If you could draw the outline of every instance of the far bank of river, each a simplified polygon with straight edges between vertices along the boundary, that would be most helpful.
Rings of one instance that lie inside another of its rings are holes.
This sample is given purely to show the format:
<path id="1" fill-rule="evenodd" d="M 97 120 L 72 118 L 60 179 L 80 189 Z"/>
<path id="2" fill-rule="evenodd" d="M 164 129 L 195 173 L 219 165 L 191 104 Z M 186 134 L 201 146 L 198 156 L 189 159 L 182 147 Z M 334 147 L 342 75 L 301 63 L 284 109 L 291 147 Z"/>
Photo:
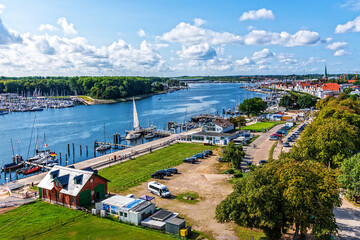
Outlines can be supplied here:
<path id="1" fill-rule="evenodd" d="M 34 119 L 36 114 L 36 126 L 38 134 L 38 148 L 43 150 L 46 143 L 49 149 L 58 153 L 62 153 L 64 165 L 64 157 L 67 152 L 67 147 L 69 143 L 72 151 L 72 142 L 75 147 L 75 161 L 78 162 L 94 157 L 94 141 L 113 141 L 113 133 L 119 133 L 125 137 L 125 130 L 132 129 L 132 101 L 111 104 L 95 105 L 80 105 L 74 108 L 52 109 L 46 109 L 40 112 L 11 113 L 0 117 L 0 130 L 1 134 L 0 143 L 0 166 L 10 162 L 13 154 L 10 139 L 13 141 L 14 154 L 20 154 L 25 158 L 35 155 L 35 132 L 33 128 Z M 222 113 L 223 108 L 233 108 L 245 99 L 255 97 L 265 97 L 265 94 L 248 91 L 240 87 L 240 83 L 203 83 L 201 84 L 189 84 L 190 89 L 143 98 L 136 101 L 136 105 L 141 127 L 146 127 L 152 124 L 159 129 L 165 129 L 169 121 L 183 122 L 192 116 L 204 113 Z M 131 145 L 140 144 L 148 141 L 144 139 L 124 142 L 124 144 Z M 88 145 L 89 154 L 87 157 L 84 149 Z M 69 163 L 73 163 L 73 154 L 69 159 Z M 3 174 L 0 179 L 0 183 L 4 181 Z M 80 157 L 80 144 L 83 150 Z M 30 136 L 33 137 L 30 146 Z M 106 128 L 104 137 L 104 123 Z"/>

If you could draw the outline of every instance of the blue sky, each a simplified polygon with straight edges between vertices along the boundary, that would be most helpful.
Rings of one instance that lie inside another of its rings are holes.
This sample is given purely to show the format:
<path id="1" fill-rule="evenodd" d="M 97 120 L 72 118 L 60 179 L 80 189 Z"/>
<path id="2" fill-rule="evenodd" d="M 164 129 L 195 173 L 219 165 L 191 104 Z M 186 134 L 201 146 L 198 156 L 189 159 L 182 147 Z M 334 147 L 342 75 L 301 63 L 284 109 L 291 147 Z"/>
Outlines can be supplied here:
<path id="1" fill-rule="evenodd" d="M 350 73 L 360 71 L 358 64 L 360 60 L 359 48 L 360 32 L 360 0 L 345 0 L 287 1 L 283 0 L 261 1 L 212 1 L 207 0 L 187 1 L 127 1 L 63 0 L 59 1 L 31 0 L 0 0 L 0 69 L 1 75 L 10 76 L 43 75 L 128 75 L 151 76 L 281 74 L 322 73 L 326 63 L 330 73 Z"/>

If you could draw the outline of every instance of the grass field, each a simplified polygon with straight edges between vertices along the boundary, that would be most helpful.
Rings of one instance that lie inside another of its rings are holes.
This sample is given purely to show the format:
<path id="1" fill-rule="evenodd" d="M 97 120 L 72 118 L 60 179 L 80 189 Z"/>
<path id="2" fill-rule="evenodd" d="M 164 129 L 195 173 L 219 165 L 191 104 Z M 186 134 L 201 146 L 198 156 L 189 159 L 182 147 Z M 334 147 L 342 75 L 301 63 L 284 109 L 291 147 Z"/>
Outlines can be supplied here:
<path id="1" fill-rule="evenodd" d="M 208 146 L 200 144 L 179 143 L 174 145 L 170 146 L 122 163 L 108 167 L 99 171 L 99 174 L 109 180 L 108 186 L 109 192 L 120 192 L 129 189 L 129 188 L 140 184 L 150 179 L 152 173 L 158 170 L 176 166 L 182 164 L 182 159 L 189 157 L 197 153 L 207 149 L 211 150 L 217 148 L 217 146 Z"/>
<path id="2" fill-rule="evenodd" d="M 178 195 L 176 198 L 178 200 L 185 203 L 194 204 L 198 202 L 199 201 L 199 197 L 197 193 L 193 192 L 186 192 L 188 193 L 183 193 Z M 188 199 L 184 199 L 184 198 L 186 195 L 191 196 L 193 199 L 192 200 Z"/>
<path id="3" fill-rule="evenodd" d="M 247 130 L 251 130 L 257 132 L 261 132 L 265 129 L 269 130 L 275 126 L 279 124 L 285 123 L 283 122 L 260 122 L 248 126 L 242 127 L 242 129 Z"/>
<path id="4" fill-rule="evenodd" d="M 250 229 L 239 226 L 236 226 L 235 230 L 237 234 L 238 237 L 242 240 L 251 240 L 253 236 L 253 240 L 265 240 L 267 239 L 265 235 L 261 230 L 255 229 Z"/>
<path id="5" fill-rule="evenodd" d="M 154 239 L 174 239 L 173 237 L 154 230 L 149 230 L 106 219 L 96 217 L 82 212 L 78 210 L 72 210 L 61 206 L 40 202 L 30 204 L 21 206 L 13 210 L 0 215 L 0 239 L 28 239 L 116 239 L 135 239 L 139 240 Z"/>

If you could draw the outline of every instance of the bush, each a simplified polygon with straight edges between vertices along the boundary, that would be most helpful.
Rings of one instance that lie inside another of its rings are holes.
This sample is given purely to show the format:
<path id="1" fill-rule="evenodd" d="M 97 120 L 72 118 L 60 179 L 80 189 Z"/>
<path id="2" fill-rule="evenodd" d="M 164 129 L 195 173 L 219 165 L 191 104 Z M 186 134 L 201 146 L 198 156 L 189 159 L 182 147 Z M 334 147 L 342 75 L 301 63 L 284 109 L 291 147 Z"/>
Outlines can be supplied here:
<path id="1" fill-rule="evenodd" d="M 241 173 L 237 173 L 232 176 L 235 178 L 239 178 L 243 177 L 243 174 Z"/>
<path id="2" fill-rule="evenodd" d="M 234 174 L 235 170 L 234 172 L 234 169 L 229 169 L 223 172 L 226 174 Z"/>

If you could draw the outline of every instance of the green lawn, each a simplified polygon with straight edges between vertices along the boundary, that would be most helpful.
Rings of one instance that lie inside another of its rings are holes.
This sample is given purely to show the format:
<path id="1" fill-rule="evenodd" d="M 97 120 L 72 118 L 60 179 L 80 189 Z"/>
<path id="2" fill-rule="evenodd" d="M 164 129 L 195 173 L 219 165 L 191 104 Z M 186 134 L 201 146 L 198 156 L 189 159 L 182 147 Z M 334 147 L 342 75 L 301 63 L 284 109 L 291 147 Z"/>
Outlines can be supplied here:
<path id="1" fill-rule="evenodd" d="M 253 240 L 265 240 L 267 239 L 265 235 L 261 230 L 255 229 L 250 229 L 239 226 L 236 226 L 235 230 L 237 234 L 238 237 L 242 240 L 251 240 L 252 236 L 253 238 Z"/>
<path id="2" fill-rule="evenodd" d="M 198 202 L 199 201 L 199 197 L 197 193 L 195 192 L 187 192 L 185 193 L 180 194 L 175 198 L 178 200 L 185 203 L 194 204 Z M 190 196 L 194 199 L 191 200 L 189 199 L 184 199 L 184 198 L 186 195 Z"/>
<path id="3" fill-rule="evenodd" d="M 286 123 L 281 121 L 282 122 L 261 122 L 253 124 L 248 126 L 242 127 L 242 129 L 247 130 L 251 130 L 257 132 L 261 132 L 265 129 L 269 130 L 275 126 L 279 124 Z"/>
<path id="4" fill-rule="evenodd" d="M 178 143 L 170 146 L 147 154 L 131 160 L 108 167 L 99 171 L 99 174 L 109 180 L 108 187 L 110 192 L 120 192 L 129 189 L 129 188 L 140 184 L 150 179 L 152 173 L 158 170 L 176 166 L 182 164 L 182 159 L 189 157 L 204 150 L 208 149 L 212 150 L 219 147 L 215 146 L 208 146 L 200 144 Z"/>
<path id="5" fill-rule="evenodd" d="M 78 210 L 73 210 L 57 205 L 40 202 L 30 204 L 21 206 L 13 210 L 0 215 L 0 239 L 31 239 L 108 239 L 136 239 L 140 240 L 153 239 L 174 239 L 173 237 L 154 230 L 149 230 L 106 219 L 101 218 L 84 213 Z"/>

